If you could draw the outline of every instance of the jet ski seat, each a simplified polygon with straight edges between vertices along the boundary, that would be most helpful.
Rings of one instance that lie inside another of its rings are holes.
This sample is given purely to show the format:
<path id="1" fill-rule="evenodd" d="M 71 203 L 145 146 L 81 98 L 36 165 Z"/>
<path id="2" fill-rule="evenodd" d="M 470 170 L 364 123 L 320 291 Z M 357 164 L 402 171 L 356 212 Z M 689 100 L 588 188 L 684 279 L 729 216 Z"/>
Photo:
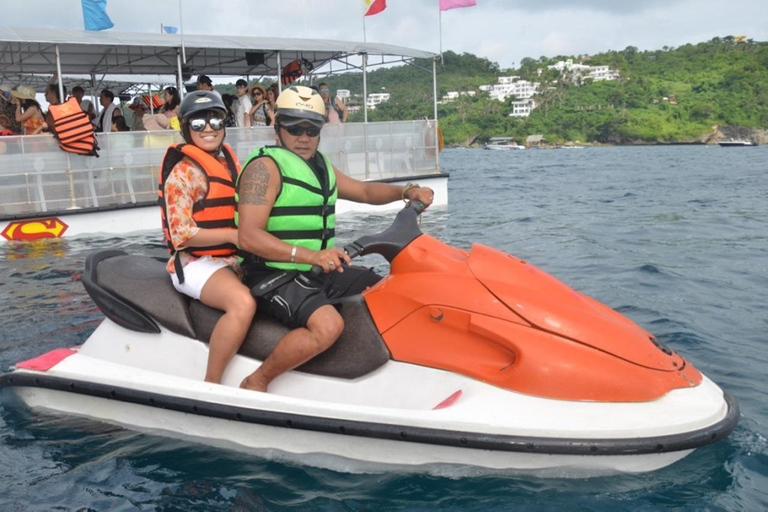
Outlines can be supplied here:
<path id="1" fill-rule="evenodd" d="M 165 268 L 165 262 L 146 256 L 129 255 L 120 250 L 103 250 L 89 254 L 86 261 L 83 283 L 90 296 L 108 318 L 124 328 L 147 333 L 160 333 L 158 324 L 175 333 L 208 343 L 214 326 L 223 313 L 177 292 Z M 344 298 L 340 304 L 340 310 L 345 322 L 345 328 L 339 340 L 328 350 L 296 369 L 308 373 L 350 379 L 358 378 L 378 368 L 390 359 L 390 354 L 375 325 L 361 296 Z M 239 354 L 263 361 L 288 329 L 281 324 L 258 313 L 239 352 Z"/>

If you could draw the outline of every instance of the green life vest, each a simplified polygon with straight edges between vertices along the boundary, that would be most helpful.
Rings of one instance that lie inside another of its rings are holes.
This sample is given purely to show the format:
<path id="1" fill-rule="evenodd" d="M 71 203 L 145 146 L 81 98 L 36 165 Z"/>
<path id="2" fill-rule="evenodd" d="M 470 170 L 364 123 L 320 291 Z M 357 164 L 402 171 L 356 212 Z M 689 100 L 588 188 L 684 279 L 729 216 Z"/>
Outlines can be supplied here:
<path id="1" fill-rule="evenodd" d="M 273 160 L 281 173 L 282 185 L 271 211 L 266 227 L 267 232 L 287 243 L 317 251 L 335 246 L 335 204 L 338 196 L 333 165 L 326 156 L 318 152 L 324 163 L 327 171 L 327 178 L 323 185 L 308 163 L 296 153 L 278 146 L 268 146 L 252 151 L 243 165 L 243 170 L 254 158 L 267 157 Z M 312 265 L 299 263 L 263 261 L 269 267 L 279 269 L 294 269 L 307 272 Z M 239 202 L 239 194 L 235 200 Z"/>

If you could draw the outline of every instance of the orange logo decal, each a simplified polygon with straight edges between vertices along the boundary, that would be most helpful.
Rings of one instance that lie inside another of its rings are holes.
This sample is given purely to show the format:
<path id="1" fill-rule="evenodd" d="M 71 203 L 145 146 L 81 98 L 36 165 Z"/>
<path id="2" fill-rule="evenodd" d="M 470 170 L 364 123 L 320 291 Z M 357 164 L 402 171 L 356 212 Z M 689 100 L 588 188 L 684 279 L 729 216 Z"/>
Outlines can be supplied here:
<path id="1" fill-rule="evenodd" d="M 10 222 L 0 234 L 8 240 L 24 240 L 28 241 L 46 238 L 60 238 L 69 226 L 57 218 L 45 218 L 39 219 Z"/>

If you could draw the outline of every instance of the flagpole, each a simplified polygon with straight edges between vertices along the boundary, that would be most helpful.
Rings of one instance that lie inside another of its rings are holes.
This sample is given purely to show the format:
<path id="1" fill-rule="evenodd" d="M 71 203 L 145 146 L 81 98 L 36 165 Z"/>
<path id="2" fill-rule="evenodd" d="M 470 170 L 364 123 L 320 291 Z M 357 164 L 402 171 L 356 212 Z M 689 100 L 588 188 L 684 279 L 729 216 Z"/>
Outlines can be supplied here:
<path id="1" fill-rule="evenodd" d="M 179 24 L 181 44 L 182 56 L 182 60 L 185 65 L 186 63 L 186 58 L 183 33 L 184 35 L 183 27 L 182 4 L 182 0 L 179 0 Z"/>
<path id="2" fill-rule="evenodd" d="M 363 20 L 363 29 L 364 39 L 364 43 L 367 43 L 366 26 L 366 25 L 365 21 L 366 17 L 364 13 L 362 20 Z"/>
<path id="3" fill-rule="evenodd" d="M 439 9 L 439 17 L 438 15 L 439 23 L 439 51 L 441 62 L 441 63 L 444 67 L 444 62 L 442 44 L 442 10 Z"/>

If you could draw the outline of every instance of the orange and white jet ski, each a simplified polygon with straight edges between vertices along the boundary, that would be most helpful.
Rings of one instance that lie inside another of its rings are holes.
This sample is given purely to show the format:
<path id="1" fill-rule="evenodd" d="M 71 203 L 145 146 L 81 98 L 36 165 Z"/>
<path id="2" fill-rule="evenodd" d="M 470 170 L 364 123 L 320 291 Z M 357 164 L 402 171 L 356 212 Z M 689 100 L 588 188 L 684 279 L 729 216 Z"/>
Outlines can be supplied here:
<path id="1" fill-rule="evenodd" d="M 422 468 L 446 464 L 508 470 L 590 473 L 651 471 L 671 464 L 700 447 L 719 441 L 732 432 L 739 418 L 737 402 L 676 352 L 658 342 L 653 335 L 615 311 L 570 288 L 526 261 L 479 244 L 467 251 L 449 246 L 421 232 L 417 224 L 418 204 L 401 210 L 391 227 L 378 235 L 365 236 L 345 248 L 351 256 L 378 252 L 392 264 L 390 274 L 360 296 L 346 298 L 338 305 L 346 323 L 342 336 L 329 351 L 273 381 L 267 394 L 239 389 L 239 382 L 260 364 L 287 330 L 269 319 L 257 317 L 239 354 L 231 361 L 221 385 L 204 382 L 208 336 L 221 313 L 175 292 L 162 261 L 117 251 L 102 251 L 89 255 L 82 282 L 107 318 L 82 346 L 57 350 L 18 364 L 0 380 L 30 407 L 89 417 L 139 430 L 190 438 L 202 442 L 334 466 L 333 460 L 369 466 Z"/>

